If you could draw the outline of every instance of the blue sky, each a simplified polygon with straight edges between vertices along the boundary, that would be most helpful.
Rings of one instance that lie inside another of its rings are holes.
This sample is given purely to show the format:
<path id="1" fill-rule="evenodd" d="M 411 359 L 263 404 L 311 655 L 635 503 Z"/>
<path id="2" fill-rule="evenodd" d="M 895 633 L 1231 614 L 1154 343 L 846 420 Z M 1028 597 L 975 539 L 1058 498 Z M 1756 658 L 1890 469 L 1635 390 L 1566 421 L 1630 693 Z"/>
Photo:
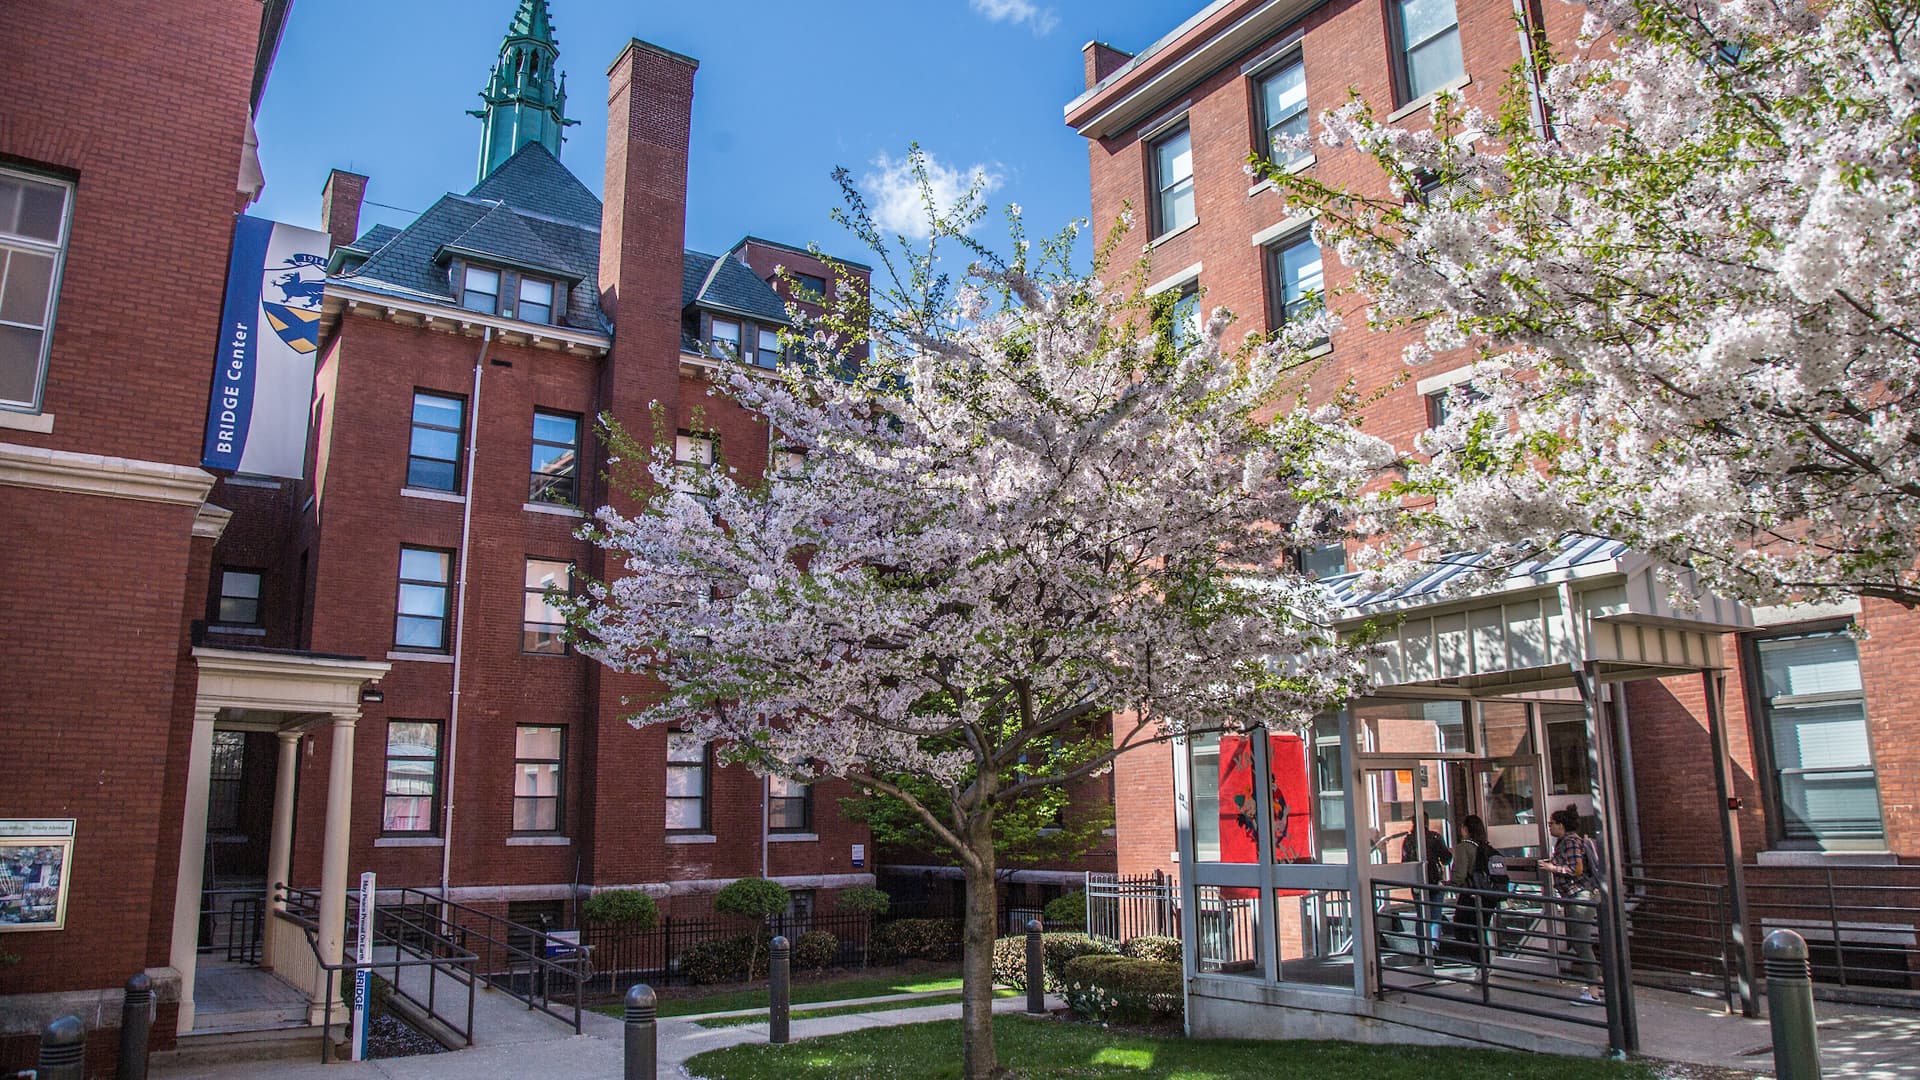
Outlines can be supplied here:
<path id="1" fill-rule="evenodd" d="M 574 118 L 561 159 L 597 193 L 602 186 L 607 68 L 630 36 L 698 58 L 687 236 L 689 247 L 717 252 L 748 233 L 860 257 L 856 244 L 827 217 L 839 200 L 829 174 L 839 164 L 872 181 L 872 197 L 884 196 L 888 171 L 876 163 L 899 158 L 914 140 L 959 178 L 979 168 L 995 179 L 994 202 L 1020 202 L 1033 232 L 1049 231 L 1088 211 L 1086 144 L 1061 121 L 1063 105 L 1083 89 L 1082 43 L 1096 38 L 1136 52 L 1197 11 L 1203 0 L 817 0 L 723 0 L 670 4 L 614 0 L 549 0 Z M 473 184 L 481 123 L 469 116 L 518 0 L 302 0 L 295 5 L 262 105 L 259 128 L 267 188 L 251 213 L 300 225 L 317 226 L 320 190 L 330 167 L 343 167 L 372 177 L 361 223 L 402 224 L 444 192 Z"/>

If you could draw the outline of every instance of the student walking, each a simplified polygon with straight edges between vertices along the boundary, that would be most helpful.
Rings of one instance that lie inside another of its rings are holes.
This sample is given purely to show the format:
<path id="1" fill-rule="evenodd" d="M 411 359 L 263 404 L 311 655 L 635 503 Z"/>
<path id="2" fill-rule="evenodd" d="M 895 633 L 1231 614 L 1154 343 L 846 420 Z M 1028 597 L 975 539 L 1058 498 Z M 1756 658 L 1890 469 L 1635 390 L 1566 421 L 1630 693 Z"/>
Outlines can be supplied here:
<path id="1" fill-rule="evenodd" d="M 1599 854 L 1593 841 L 1579 832 L 1579 813 L 1573 806 L 1569 806 L 1551 814 L 1549 827 L 1554 843 L 1552 860 L 1540 863 L 1540 868 L 1552 872 L 1555 893 L 1563 899 L 1581 902 L 1579 906 L 1562 905 L 1562 918 L 1575 960 L 1566 973 L 1584 984 L 1574 1005 L 1603 1005 L 1605 1001 L 1602 991 L 1596 984 L 1597 968 L 1594 946 L 1597 908 L 1589 906 L 1599 895 Z"/>

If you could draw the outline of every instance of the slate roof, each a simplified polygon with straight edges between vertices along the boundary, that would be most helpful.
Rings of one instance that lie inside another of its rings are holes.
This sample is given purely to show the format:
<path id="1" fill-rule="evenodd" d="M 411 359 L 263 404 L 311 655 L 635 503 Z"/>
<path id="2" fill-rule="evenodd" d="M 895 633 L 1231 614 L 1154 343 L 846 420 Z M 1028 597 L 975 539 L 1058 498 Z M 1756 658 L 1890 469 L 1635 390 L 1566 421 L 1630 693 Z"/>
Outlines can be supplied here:
<path id="1" fill-rule="evenodd" d="M 454 256 L 550 274 L 574 284 L 563 325 L 603 333 L 612 332 L 611 318 L 600 309 L 598 276 L 601 202 L 540 143 L 528 143 L 464 195 L 447 193 L 402 230 L 377 224 L 343 250 L 366 258 L 360 265 L 338 273 L 331 279 L 344 285 L 447 305 L 456 303 L 450 269 Z M 773 288 L 735 255 L 738 246 L 721 257 L 689 250 L 683 253 L 683 308 L 707 308 L 757 320 L 785 324 L 786 305 Z"/>

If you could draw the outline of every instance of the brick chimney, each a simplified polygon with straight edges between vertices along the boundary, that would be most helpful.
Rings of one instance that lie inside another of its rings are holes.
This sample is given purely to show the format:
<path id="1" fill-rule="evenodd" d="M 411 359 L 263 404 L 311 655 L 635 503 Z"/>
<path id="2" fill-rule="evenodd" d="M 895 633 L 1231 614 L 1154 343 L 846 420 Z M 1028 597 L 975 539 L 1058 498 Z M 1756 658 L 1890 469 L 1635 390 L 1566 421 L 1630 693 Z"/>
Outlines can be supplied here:
<path id="1" fill-rule="evenodd" d="M 1083 48 L 1086 88 L 1090 89 L 1133 58 L 1133 54 L 1124 52 L 1099 41 L 1089 41 Z"/>
<path id="2" fill-rule="evenodd" d="M 358 236 L 358 223 L 368 177 L 334 168 L 323 186 L 320 228 L 330 234 L 332 246 L 337 249 L 350 243 Z"/>
<path id="3" fill-rule="evenodd" d="M 671 438 L 685 414 L 679 364 L 682 276 L 692 105 L 696 60 L 632 39 L 608 71 L 608 121 L 599 267 L 602 309 L 615 323 L 611 352 L 601 364 L 598 409 L 612 413 L 635 439 Z M 579 806 L 586 836 L 584 873 L 595 882 L 665 881 L 670 871 L 658 840 L 664 815 L 664 773 L 656 769 L 615 782 L 604 764 L 600 784 L 589 778 Z M 632 702 L 654 700 L 658 684 L 591 664 L 590 684 L 601 721 L 586 735 L 585 753 L 600 762 L 664 759 L 666 734 L 657 727 L 638 732 L 613 718 L 633 712 Z M 629 514 L 637 509 L 625 490 L 598 480 L 588 495 Z M 620 563 L 595 550 L 584 570 L 602 581 L 623 575 Z M 688 396 L 705 394 L 689 381 Z"/>

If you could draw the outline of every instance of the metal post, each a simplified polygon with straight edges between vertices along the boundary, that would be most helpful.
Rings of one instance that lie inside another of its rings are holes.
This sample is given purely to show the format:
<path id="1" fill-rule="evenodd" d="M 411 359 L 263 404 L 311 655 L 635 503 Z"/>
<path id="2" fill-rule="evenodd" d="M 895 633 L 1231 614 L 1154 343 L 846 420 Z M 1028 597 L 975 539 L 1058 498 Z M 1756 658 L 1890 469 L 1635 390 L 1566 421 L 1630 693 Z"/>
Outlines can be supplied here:
<path id="1" fill-rule="evenodd" d="M 85 1030 L 83 1022 L 77 1016 L 65 1015 L 48 1022 L 42 1030 L 36 1076 L 37 1080 L 84 1080 Z"/>
<path id="2" fill-rule="evenodd" d="M 1709 671 L 1702 674 L 1716 786 L 1721 815 L 1722 854 L 1727 880 L 1730 941 L 1734 956 L 1739 1007 L 1743 1016 L 1757 1019 L 1759 1012 L 1747 932 L 1747 905 L 1743 868 L 1743 851 L 1738 819 L 1739 804 L 1734 783 L 1725 714 L 1726 677 L 1724 672 Z"/>
<path id="3" fill-rule="evenodd" d="M 655 992 L 643 982 L 631 986 L 625 997 L 624 1022 L 624 1080 L 653 1080 L 657 1075 L 657 998 Z"/>
<path id="4" fill-rule="evenodd" d="M 790 1001 L 791 997 L 790 974 L 791 947 L 785 936 L 775 936 L 770 943 L 769 968 L 770 1005 L 769 1012 L 769 1043 L 775 1045 L 786 1044 L 789 1040 Z"/>
<path id="5" fill-rule="evenodd" d="M 1035 1016 L 1046 1015 L 1045 996 L 1043 925 L 1039 919 L 1028 921 L 1026 932 L 1026 1013 Z"/>
<path id="6" fill-rule="evenodd" d="M 1821 1075 L 1807 945 L 1803 938 L 1793 931 L 1781 929 L 1770 933 L 1762 946 L 1776 1076 L 1781 1080 L 1818 1080 Z"/>
<path id="7" fill-rule="evenodd" d="M 127 981 L 123 1003 L 120 1033 L 119 1061 L 117 1074 L 118 1080 L 145 1080 L 148 1074 L 147 1064 L 150 1028 L 153 1019 L 151 979 L 143 972 L 134 974 Z"/>

